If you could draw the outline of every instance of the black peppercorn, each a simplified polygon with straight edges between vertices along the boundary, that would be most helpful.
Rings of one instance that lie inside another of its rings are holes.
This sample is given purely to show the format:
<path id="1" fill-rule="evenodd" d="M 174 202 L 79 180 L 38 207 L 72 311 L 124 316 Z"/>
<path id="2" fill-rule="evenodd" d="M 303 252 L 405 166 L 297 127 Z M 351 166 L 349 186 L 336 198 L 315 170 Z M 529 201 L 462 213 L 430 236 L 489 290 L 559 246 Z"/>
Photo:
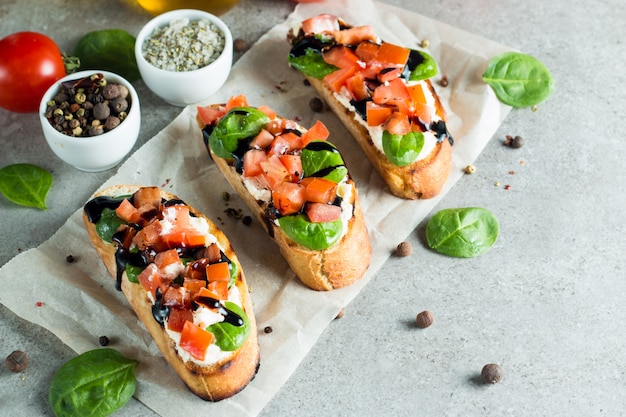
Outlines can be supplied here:
<path id="1" fill-rule="evenodd" d="M 109 105 L 102 102 L 96 104 L 93 109 L 93 115 L 96 119 L 101 120 L 105 120 L 110 114 L 110 110 L 108 106 Z"/>
<path id="2" fill-rule="evenodd" d="M 22 372 L 28 367 L 29 361 L 28 355 L 24 352 L 20 350 L 16 350 L 9 354 L 5 360 L 6 365 L 8 369 L 12 372 Z"/>
<path id="3" fill-rule="evenodd" d="M 106 346 L 108 345 L 110 341 L 108 337 L 106 336 L 100 336 L 99 339 L 99 344 L 102 346 Z"/>
<path id="4" fill-rule="evenodd" d="M 312 111 L 316 113 L 322 112 L 324 108 L 324 102 L 318 97 L 313 97 L 309 102 L 309 106 Z"/>

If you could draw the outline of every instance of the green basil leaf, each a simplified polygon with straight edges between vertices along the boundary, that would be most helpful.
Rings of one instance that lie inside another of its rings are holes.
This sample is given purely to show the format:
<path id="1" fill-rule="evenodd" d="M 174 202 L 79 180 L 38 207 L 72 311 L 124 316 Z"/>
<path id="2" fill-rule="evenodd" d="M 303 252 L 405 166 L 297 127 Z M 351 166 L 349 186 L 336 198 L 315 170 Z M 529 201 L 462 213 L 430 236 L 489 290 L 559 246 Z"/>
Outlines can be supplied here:
<path id="1" fill-rule="evenodd" d="M 38 208 L 43 210 L 47 209 L 46 204 L 46 197 L 53 181 L 52 175 L 47 171 L 42 168 L 31 164 L 22 163 L 5 166 L 0 171 L 0 193 L 4 195 L 7 199 L 19 205 Z"/>
<path id="2" fill-rule="evenodd" d="M 229 288 L 235 283 L 237 279 L 239 274 L 239 270 L 237 265 L 236 263 L 231 261 L 229 264 L 230 279 L 229 281 L 228 288 Z"/>
<path id="3" fill-rule="evenodd" d="M 110 243 L 112 242 L 112 238 L 115 233 L 121 224 L 125 224 L 125 222 L 117 216 L 115 210 L 108 208 L 104 208 L 102 211 L 101 217 L 96 224 L 96 230 L 101 239 L 105 241 Z"/>
<path id="4" fill-rule="evenodd" d="M 287 236 L 296 242 L 312 250 L 323 250 L 328 248 L 335 244 L 341 237 L 343 225 L 341 219 L 330 222 L 325 222 L 315 223 L 310 221 L 306 215 L 301 214 L 285 216 L 278 219 L 279 224 Z"/>
<path id="5" fill-rule="evenodd" d="M 221 322 L 210 325 L 206 330 L 212 333 L 215 337 L 215 343 L 223 351 L 234 351 L 243 345 L 247 339 L 250 333 L 250 325 L 248 317 L 245 313 L 237 304 L 227 301 L 224 305 L 227 309 L 240 316 L 244 323 L 240 326 L 236 326 L 226 322 Z"/>
<path id="6" fill-rule="evenodd" d="M 437 251 L 448 256 L 468 258 L 480 255 L 487 251 L 496 242 L 499 231 L 499 225 L 497 220 L 491 212 L 483 208 L 475 207 L 467 208 L 454 208 L 441 210 L 432 217 L 427 224 L 426 233 L 427 245 Z"/>
<path id="7" fill-rule="evenodd" d="M 126 358 L 116 350 L 109 348 L 103 348 L 86 352 L 66 362 L 53 377 L 49 391 L 49 403 L 57 417 L 106 417 L 125 405 L 135 392 L 136 386 L 134 370 L 139 361 Z"/>
<path id="8" fill-rule="evenodd" d="M 505 52 L 492 58 L 489 62 L 487 68 L 482 77 L 484 82 L 491 86 L 499 100 L 508 105 L 518 108 L 536 105 L 550 96 L 555 90 L 554 80 L 549 70 L 537 59 L 529 55 L 517 52 Z"/>
<path id="9" fill-rule="evenodd" d="M 301 153 L 301 158 L 304 177 L 316 176 L 325 178 L 338 183 L 344 179 L 348 172 L 343 159 L 336 147 L 328 141 L 314 141 L 310 143 L 314 146 L 317 143 L 323 144 L 323 149 L 317 149 L 309 147 L 305 147 Z"/>
<path id="10" fill-rule="evenodd" d="M 316 79 L 320 79 L 334 72 L 340 68 L 329 64 L 325 62 L 320 51 L 308 47 L 303 55 L 296 56 L 289 54 L 288 61 L 291 66 L 305 75 Z"/>
<path id="11" fill-rule="evenodd" d="M 82 37 L 72 51 L 72 55 L 80 59 L 80 65 L 81 69 L 106 70 L 120 75 L 131 82 L 141 78 L 137 65 L 134 49 L 136 39 L 126 31 L 119 29 L 110 29 L 91 32 Z"/>
<path id="12" fill-rule="evenodd" d="M 238 107 L 230 110 L 218 123 L 213 130 L 209 138 L 209 145 L 211 149 L 218 157 L 226 159 L 232 158 L 232 154 L 238 147 L 241 140 L 251 139 L 262 130 L 270 120 L 266 114 L 256 108 L 248 107 Z"/>
<path id="13" fill-rule="evenodd" d="M 410 164 L 416 160 L 424 145 L 424 136 L 422 132 L 410 132 L 405 135 L 393 135 L 387 131 L 383 131 L 382 142 L 384 153 L 393 164 L 397 166 L 405 166 Z"/>
<path id="14" fill-rule="evenodd" d="M 127 275 L 129 282 L 135 283 L 139 283 L 139 279 L 138 278 L 141 273 L 144 269 L 144 268 L 138 266 L 132 265 L 127 263 L 125 266 L 125 271 Z"/>
<path id="15" fill-rule="evenodd" d="M 431 55 L 423 51 L 412 50 L 411 52 L 415 54 L 416 53 L 421 56 L 421 61 L 416 67 L 411 70 L 409 77 L 409 81 L 419 81 L 427 79 L 434 77 L 438 73 L 438 69 L 436 61 Z"/>

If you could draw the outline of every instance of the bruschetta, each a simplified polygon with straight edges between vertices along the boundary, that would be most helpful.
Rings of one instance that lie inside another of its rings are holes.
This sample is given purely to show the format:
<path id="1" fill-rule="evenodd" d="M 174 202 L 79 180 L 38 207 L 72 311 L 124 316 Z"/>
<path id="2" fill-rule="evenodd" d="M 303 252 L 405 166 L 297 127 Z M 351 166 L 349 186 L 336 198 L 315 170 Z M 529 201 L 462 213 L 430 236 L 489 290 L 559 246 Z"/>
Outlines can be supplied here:
<path id="1" fill-rule="evenodd" d="M 412 49 L 381 41 L 375 34 L 371 26 L 351 26 L 335 15 L 323 14 L 305 20 L 287 36 L 292 46 L 288 58 L 290 65 L 302 73 L 354 137 L 374 167 L 385 181 L 393 195 L 407 199 L 429 199 L 440 193 L 450 173 L 453 139 L 447 128 L 445 111 L 430 79 L 438 73 L 437 65 L 433 57 L 423 51 Z"/>
<path id="2" fill-rule="evenodd" d="M 364 275 L 370 263 L 371 246 L 356 186 L 338 149 L 328 141 L 329 131 L 320 120 L 307 130 L 293 120 L 280 117 L 269 106 L 250 107 L 244 94 L 230 98 L 227 103 L 198 107 L 198 121 L 211 156 L 218 168 L 254 214 L 267 233 L 276 243 L 285 259 L 300 280 L 313 290 L 330 290 L 350 285 Z"/>
<path id="3" fill-rule="evenodd" d="M 135 312 L 155 341 L 167 361 L 191 391 L 201 398 L 210 401 L 218 401 L 232 396 L 244 388 L 255 377 L 259 364 L 259 348 L 255 319 L 244 273 L 231 244 L 224 234 L 212 221 L 177 197 L 156 187 L 142 187 L 131 185 L 120 185 L 105 189 L 98 193 L 84 206 L 83 219 L 90 239 L 98 255 Z"/>

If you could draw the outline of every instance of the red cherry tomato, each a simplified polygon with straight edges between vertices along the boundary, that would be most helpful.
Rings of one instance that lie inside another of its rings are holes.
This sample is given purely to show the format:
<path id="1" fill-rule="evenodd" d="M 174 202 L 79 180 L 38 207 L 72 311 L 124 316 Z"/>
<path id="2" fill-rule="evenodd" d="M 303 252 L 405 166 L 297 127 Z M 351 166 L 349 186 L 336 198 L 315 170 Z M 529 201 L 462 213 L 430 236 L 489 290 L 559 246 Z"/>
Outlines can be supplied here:
<path id="1" fill-rule="evenodd" d="M 0 40 L 0 106 L 10 111 L 25 113 L 38 111 L 41 99 L 48 88 L 56 81 L 66 75 L 66 70 L 61 51 L 54 41 L 45 35 L 33 32 L 17 32 Z"/>

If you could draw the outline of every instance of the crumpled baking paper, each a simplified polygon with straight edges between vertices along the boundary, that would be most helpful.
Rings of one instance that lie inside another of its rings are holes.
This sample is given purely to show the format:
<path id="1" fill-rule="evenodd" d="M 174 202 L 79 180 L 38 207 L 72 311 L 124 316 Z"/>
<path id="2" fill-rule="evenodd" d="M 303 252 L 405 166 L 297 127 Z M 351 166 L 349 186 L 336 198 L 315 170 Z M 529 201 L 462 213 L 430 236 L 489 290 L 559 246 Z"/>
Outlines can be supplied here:
<path id="1" fill-rule="evenodd" d="M 473 162 L 491 138 L 510 110 L 499 102 L 480 77 L 491 57 L 510 48 L 394 6 L 367 0 L 328 0 L 299 5 L 286 21 L 271 29 L 236 63 L 225 86 L 203 105 L 224 102 L 232 95 L 245 94 L 251 106 L 269 105 L 280 115 L 298 120 L 307 128 L 319 117 L 331 131 L 330 139 L 340 150 L 357 184 L 373 248 L 371 264 L 365 277 L 350 287 L 328 292 L 315 292 L 303 286 L 280 255 L 277 247 L 257 223 L 247 226 L 227 215 L 223 192 L 232 193 L 228 207 L 250 214 L 209 158 L 195 120 L 196 106 L 189 106 L 168 126 L 132 155 L 102 187 L 123 183 L 159 186 L 175 194 L 213 219 L 233 243 L 249 282 L 259 333 L 261 364 L 258 374 L 246 389 L 229 399 L 216 403 L 207 403 L 190 393 L 167 364 L 149 335 L 119 292 L 90 244 L 81 219 L 82 210 L 78 210 L 56 234 L 39 247 L 18 255 L 0 270 L 0 280 L 3 289 L 0 301 L 18 315 L 47 329 L 78 353 L 97 348 L 98 336 L 107 335 L 122 354 L 141 361 L 136 371 L 138 382 L 135 398 L 162 416 L 202 415 L 254 416 L 259 413 L 294 371 L 326 327 L 369 281 L 403 239 L 418 225 L 463 174 L 463 167 Z M 371 24 L 383 40 L 417 49 L 424 38 L 430 41 L 429 51 L 438 62 L 441 74 L 447 75 L 450 84 L 445 89 L 434 82 L 448 113 L 448 127 L 455 139 L 453 168 L 445 188 L 437 198 L 423 201 L 407 201 L 392 196 L 351 137 L 331 112 L 312 113 L 307 105 L 316 92 L 303 83 L 303 77 L 286 63 L 289 46 L 286 40 L 287 32 L 302 20 L 321 13 L 334 14 L 355 25 Z M 65 261 L 70 253 L 77 259 L 73 264 Z M 274 329 L 269 335 L 262 331 L 267 325 Z M 41 308 L 34 307 L 36 301 L 44 302 Z M 19 285 L 15 285 L 14 276 L 20 276 Z"/>

